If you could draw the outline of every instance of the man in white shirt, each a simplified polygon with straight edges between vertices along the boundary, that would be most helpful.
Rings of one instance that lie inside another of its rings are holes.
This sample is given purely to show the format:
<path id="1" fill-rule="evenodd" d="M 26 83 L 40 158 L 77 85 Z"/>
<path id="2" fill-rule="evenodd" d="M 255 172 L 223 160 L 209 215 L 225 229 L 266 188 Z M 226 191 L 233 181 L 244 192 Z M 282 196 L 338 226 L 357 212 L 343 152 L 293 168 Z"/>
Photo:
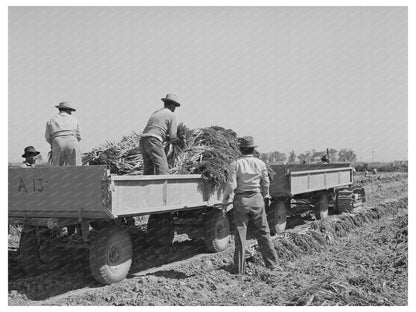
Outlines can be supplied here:
<path id="1" fill-rule="evenodd" d="M 52 159 L 52 166 L 62 166 L 66 165 L 73 166 L 81 166 L 81 151 L 78 143 L 81 139 L 78 121 L 75 117 L 72 116 L 72 112 L 77 110 L 67 102 L 61 102 L 60 104 L 55 106 L 59 109 L 59 114 L 49 120 L 46 125 L 45 138 L 47 142 L 51 145 Z"/>
<path id="2" fill-rule="evenodd" d="M 264 162 L 252 155 L 256 146 L 252 137 L 247 136 L 241 138 L 239 146 L 242 156 L 231 163 L 229 177 L 224 194 L 223 203 L 225 206 L 229 201 L 233 192 L 235 195 L 233 201 L 233 216 L 236 229 L 235 240 L 234 267 L 239 274 L 245 274 L 245 247 L 247 227 L 250 218 L 257 229 L 255 234 L 265 263 L 266 267 L 272 270 L 279 270 L 277 255 L 272 241 L 265 211 L 265 200 L 270 200 L 269 189 L 270 183 L 266 166 Z"/>

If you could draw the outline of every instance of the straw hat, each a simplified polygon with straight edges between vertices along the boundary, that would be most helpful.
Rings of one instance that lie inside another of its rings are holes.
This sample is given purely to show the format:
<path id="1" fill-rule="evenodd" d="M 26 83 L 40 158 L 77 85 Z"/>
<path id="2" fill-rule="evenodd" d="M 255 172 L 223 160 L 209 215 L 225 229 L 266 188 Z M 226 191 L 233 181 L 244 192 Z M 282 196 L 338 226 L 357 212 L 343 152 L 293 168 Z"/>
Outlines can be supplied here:
<path id="1" fill-rule="evenodd" d="M 258 146 L 254 144 L 254 140 L 253 137 L 249 136 L 246 136 L 239 139 L 239 147 L 249 148 L 253 147 L 254 148 Z"/>
<path id="2" fill-rule="evenodd" d="M 34 154 L 35 156 L 41 153 L 37 151 L 36 150 L 33 146 L 29 146 L 24 149 L 24 155 L 23 153 L 22 157 L 25 158 L 30 154 Z"/>
<path id="3" fill-rule="evenodd" d="M 66 102 L 63 102 L 59 103 L 59 105 L 54 106 L 59 109 L 68 109 L 74 111 L 76 111 L 76 109 L 71 106 L 70 103 Z"/>
<path id="4" fill-rule="evenodd" d="M 162 98 L 160 99 L 164 102 L 171 102 L 175 103 L 175 106 L 179 107 L 181 105 L 178 101 L 177 96 L 174 94 L 167 94 L 165 98 Z"/>

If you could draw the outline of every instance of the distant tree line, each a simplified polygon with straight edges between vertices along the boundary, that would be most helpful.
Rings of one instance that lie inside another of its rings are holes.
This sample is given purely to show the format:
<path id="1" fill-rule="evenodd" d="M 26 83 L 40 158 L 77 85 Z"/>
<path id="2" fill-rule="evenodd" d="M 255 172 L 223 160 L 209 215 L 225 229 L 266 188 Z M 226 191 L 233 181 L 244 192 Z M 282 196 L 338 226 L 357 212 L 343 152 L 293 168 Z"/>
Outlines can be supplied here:
<path id="1" fill-rule="evenodd" d="M 281 152 L 277 151 L 266 153 L 261 153 L 259 158 L 267 163 L 313 163 L 320 162 L 323 155 L 327 155 L 327 151 L 317 151 L 314 149 L 303 152 L 297 155 L 294 150 L 290 151 L 288 154 Z M 328 154 L 330 162 L 355 162 L 357 159 L 357 155 L 352 149 L 342 148 L 339 151 L 333 148 L 328 148 Z"/>
<path id="2" fill-rule="evenodd" d="M 371 163 L 361 162 L 355 163 L 355 166 L 354 166 L 357 171 L 362 171 L 362 172 L 366 171 L 370 172 L 375 168 L 379 172 L 408 172 L 408 161 L 396 161 L 392 162 L 377 162 Z"/>

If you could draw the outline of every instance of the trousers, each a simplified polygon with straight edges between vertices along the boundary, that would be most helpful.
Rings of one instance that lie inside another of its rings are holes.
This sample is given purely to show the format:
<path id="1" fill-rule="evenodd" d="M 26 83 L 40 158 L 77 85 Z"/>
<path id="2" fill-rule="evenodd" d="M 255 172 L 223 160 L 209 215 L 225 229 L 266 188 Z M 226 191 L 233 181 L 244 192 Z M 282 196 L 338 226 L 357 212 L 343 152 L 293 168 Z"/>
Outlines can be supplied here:
<path id="1" fill-rule="evenodd" d="M 67 165 L 72 166 L 81 166 L 81 153 L 78 141 L 75 136 L 62 136 L 54 138 L 52 142 L 52 166 L 63 166 Z"/>
<path id="2" fill-rule="evenodd" d="M 245 248 L 247 228 L 248 221 L 251 219 L 256 229 L 255 236 L 260 248 L 261 253 L 265 264 L 267 268 L 272 268 L 278 265 L 277 255 L 272 242 L 269 228 L 265 211 L 265 206 L 263 197 L 261 193 L 254 193 L 250 194 L 235 194 L 234 201 L 233 215 L 236 229 L 235 238 L 235 242 L 234 265 L 240 275 L 245 273 Z"/>
<path id="3" fill-rule="evenodd" d="M 139 144 L 140 150 L 142 154 L 144 165 L 144 170 L 143 175 L 168 175 L 168 166 L 167 157 L 161 141 L 154 137 L 142 137 Z"/>

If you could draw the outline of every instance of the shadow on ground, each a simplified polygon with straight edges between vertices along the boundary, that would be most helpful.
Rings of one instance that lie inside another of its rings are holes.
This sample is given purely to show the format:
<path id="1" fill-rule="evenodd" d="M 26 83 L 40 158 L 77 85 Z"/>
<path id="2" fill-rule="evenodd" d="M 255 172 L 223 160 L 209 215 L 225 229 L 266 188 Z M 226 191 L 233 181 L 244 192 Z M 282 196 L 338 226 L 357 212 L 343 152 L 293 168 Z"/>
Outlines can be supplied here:
<path id="1" fill-rule="evenodd" d="M 25 297 L 30 300 L 37 301 L 43 300 L 66 293 L 73 290 L 85 288 L 96 288 L 104 286 L 94 280 L 91 274 L 89 267 L 88 251 L 85 249 L 73 249 L 68 253 L 59 269 L 35 276 L 29 276 L 23 270 L 19 263 L 19 253 L 18 249 L 13 249 L 8 252 L 9 264 L 9 281 L 8 285 L 9 295 L 13 297 L 14 293 Z M 136 231 L 132 233 L 132 237 L 134 249 L 133 260 L 128 278 L 136 273 L 174 262 L 184 260 L 205 252 L 204 242 L 187 240 L 179 242 L 175 242 L 169 246 L 149 246 L 147 242 L 145 233 Z M 181 276 L 183 273 L 176 272 L 172 270 L 154 272 L 154 274 L 176 279 L 187 278 L 188 276 Z"/>

